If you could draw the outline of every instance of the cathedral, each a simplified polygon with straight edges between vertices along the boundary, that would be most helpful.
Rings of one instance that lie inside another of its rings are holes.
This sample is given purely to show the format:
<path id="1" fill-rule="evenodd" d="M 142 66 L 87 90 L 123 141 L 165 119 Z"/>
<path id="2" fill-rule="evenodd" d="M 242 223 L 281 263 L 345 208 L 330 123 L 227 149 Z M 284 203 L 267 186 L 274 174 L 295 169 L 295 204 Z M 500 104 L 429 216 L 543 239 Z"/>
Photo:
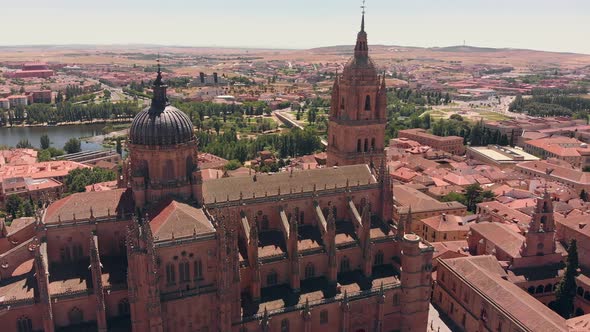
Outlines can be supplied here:
<path id="1" fill-rule="evenodd" d="M 170 105 L 160 69 L 154 82 L 152 104 L 134 117 L 128 141 L 129 152 L 116 190 L 73 194 L 50 204 L 34 222 L 34 233 L 28 238 L 12 239 L 10 249 L 0 253 L 0 322 L 6 332 L 53 331 L 276 331 L 426 331 L 432 282 L 431 277 L 433 248 L 411 233 L 407 234 L 392 221 L 393 193 L 384 155 L 384 135 L 386 119 L 386 85 L 370 58 L 363 14 L 354 54 L 334 83 L 328 130 L 327 168 L 223 178 L 203 182 L 197 158 L 197 144 L 190 119 L 181 111 Z"/>

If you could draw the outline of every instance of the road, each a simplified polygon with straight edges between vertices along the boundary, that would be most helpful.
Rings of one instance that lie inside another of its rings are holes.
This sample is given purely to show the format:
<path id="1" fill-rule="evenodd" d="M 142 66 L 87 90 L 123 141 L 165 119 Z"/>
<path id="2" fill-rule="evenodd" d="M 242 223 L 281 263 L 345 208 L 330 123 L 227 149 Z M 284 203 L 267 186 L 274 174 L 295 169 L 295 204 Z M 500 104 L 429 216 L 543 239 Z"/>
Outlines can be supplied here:
<path id="1" fill-rule="evenodd" d="M 430 308 L 429 312 L 427 332 L 453 332 L 459 330 L 454 330 L 450 327 L 445 322 L 436 308 L 430 303 Z"/>
<path id="2" fill-rule="evenodd" d="M 288 112 L 292 110 L 291 109 L 290 107 L 284 109 L 276 110 L 272 112 L 274 116 L 278 119 L 284 124 L 289 127 L 296 127 L 303 130 L 305 128 L 301 124 L 292 118 Z M 321 143 L 325 146 L 329 145 L 328 144 L 327 140 L 322 138 Z"/>

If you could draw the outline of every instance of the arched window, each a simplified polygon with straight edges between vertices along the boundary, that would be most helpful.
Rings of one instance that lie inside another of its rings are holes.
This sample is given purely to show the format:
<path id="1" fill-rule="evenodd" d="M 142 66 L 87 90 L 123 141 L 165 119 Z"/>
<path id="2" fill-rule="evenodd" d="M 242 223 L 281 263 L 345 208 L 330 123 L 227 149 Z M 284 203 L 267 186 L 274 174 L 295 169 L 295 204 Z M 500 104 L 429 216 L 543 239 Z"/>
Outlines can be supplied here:
<path id="1" fill-rule="evenodd" d="M 335 135 L 332 135 L 332 144 L 335 148 L 337 146 L 336 142 L 336 138 Z"/>
<path id="2" fill-rule="evenodd" d="M 320 324 L 327 324 L 328 322 L 328 311 L 326 310 L 322 310 L 320 313 Z"/>
<path id="3" fill-rule="evenodd" d="M 361 139 L 358 139 L 357 142 L 357 152 L 361 152 L 361 146 L 362 142 L 361 144 Z"/>
<path id="4" fill-rule="evenodd" d="M 547 293 L 551 292 L 553 287 L 553 285 L 551 284 L 547 284 L 545 287 L 544 291 Z"/>
<path id="5" fill-rule="evenodd" d="M 374 259 L 374 266 L 383 265 L 384 257 L 384 255 L 382 251 L 380 249 L 375 256 Z"/>
<path id="6" fill-rule="evenodd" d="M 304 213 L 302 210 L 300 213 L 299 220 L 299 224 L 304 224 Z"/>
<path id="7" fill-rule="evenodd" d="M 534 286 L 530 286 L 527 291 L 529 292 L 527 293 L 534 294 L 535 292 L 535 288 Z"/>
<path id="8" fill-rule="evenodd" d="M 127 298 L 123 298 L 125 299 L 120 300 L 118 304 L 118 310 L 119 316 L 129 316 L 130 314 L 130 306 L 129 302 Z"/>
<path id="9" fill-rule="evenodd" d="M 269 228 L 269 222 L 268 217 L 267 215 L 263 215 L 262 220 L 262 230 L 268 230 Z"/>
<path id="10" fill-rule="evenodd" d="M 372 138 L 371 141 L 371 150 L 374 151 L 376 147 L 375 145 L 376 141 L 375 138 Z"/>
<path id="11" fill-rule="evenodd" d="M 81 245 L 77 244 L 78 245 L 74 245 L 72 249 L 73 255 L 73 259 L 74 261 L 78 261 L 82 259 L 84 255 L 83 254 L 83 250 Z"/>
<path id="12" fill-rule="evenodd" d="M 195 280 L 199 280 L 203 279 L 202 264 L 201 260 L 199 259 L 194 262 L 194 274 Z"/>
<path id="13" fill-rule="evenodd" d="M 305 268 L 305 279 L 313 278 L 315 275 L 315 268 L 313 264 L 312 263 L 308 263 Z"/>
<path id="14" fill-rule="evenodd" d="M 283 319 L 281 322 L 281 332 L 289 332 L 289 320 L 287 319 Z"/>
<path id="15" fill-rule="evenodd" d="M 395 293 L 393 296 L 393 305 L 395 306 L 399 306 L 400 302 L 400 298 L 398 293 Z M 439 302 L 441 302 L 440 300 Z"/>
<path id="16" fill-rule="evenodd" d="M 62 263 L 71 261 L 71 255 L 70 248 L 67 246 L 60 248 L 60 256 Z"/>
<path id="17" fill-rule="evenodd" d="M 170 263 L 169 262 L 166 266 L 166 278 L 167 284 L 175 284 L 176 280 L 175 277 L 175 268 L 174 264 Z"/>
<path id="18" fill-rule="evenodd" d="M 348 257 L 345 256 L 341 259 L 340 264 L 340 272 L 346 272 L 350 271 L 350 261 Z"/>
<path id="19" fill-rule="evenodd" d="M 172 160 L 169 159 L 165 161 L 163 171 L 163 179 L 168 180 L 172 180 L 175 178 L 174 165 Z"/>
<path id="20" fill-rule="evenodd" d="M 68 317 L 70 325 L 74 325 L 82 323 L 84 320 L 83 313 L 79 308 L 75 307 L 73 307 L 68 314 Z"/>
<path id="21" fill-rule="evenodd" d="M 365 111 L 371 111 L 371 103 L 370 96 L 367 95 L 365 99 Z"/>
<path id="22" fill-rule="evenodd" d="M 345 102 L 343 97 L 341 100 L 340 109 L 343 110 L 344 110 L 344 106 Z"/>
<path id="23" fill-rule="evenodd" d="M 29 317 L 25 316 L 21 316 L 17 321 L 17 331 L 20 332 L 32 332 L 32 321 Z"/>
<path id="24" fill-rule="evenodd" d="M 536 292 L 534 293 L 539 294 L 540 294 L 544 292 L 544 287 L 541 285 L 539 285 L 538 287 L 537 285 Z"/>
<path id="25" fill-rule="evenodd" d="M 179 263 L 179 281 L 182 282 L 189 282 L 190 280 L 190 274 L 189 263 L 188 261 L 184 261 Z"/>
<path id="26" fill-rule="evenodd" d="M 584 293 L 584 299 L 586 300 L 590 300 L 590 292 L 586 291 Z"/>
<path id="27" fill-rule="evenodd" d="M 276 271 L 271 271 L 267 276 L 267 286 L 272 286 L 277 284 L 278 280 L 278 276 Z"/>
<path id="28" fill-rule="evenodd" d="M 368 139 L 366 138 L 364 141 L 364 152 L 368 152 L 368 147 L 369 147 L 368 143 Z"/>

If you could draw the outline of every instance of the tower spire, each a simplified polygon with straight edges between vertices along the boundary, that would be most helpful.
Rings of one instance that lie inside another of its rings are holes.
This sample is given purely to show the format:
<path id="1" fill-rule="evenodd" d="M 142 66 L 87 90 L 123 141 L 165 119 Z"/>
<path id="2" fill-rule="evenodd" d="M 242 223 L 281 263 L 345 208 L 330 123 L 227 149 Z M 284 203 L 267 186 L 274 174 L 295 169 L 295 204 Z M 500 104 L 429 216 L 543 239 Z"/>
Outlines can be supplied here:
<path id="1" fill-rule="evenodd" d="M 365 26 L 365 8 L 366 10 L 365 0 L 363 0 L 361 8 L 362 8 L 362 14 L 361 29 L 357 36 L 357 39 L 355 49 L 355 58 L 368 58 L 368 50 L 367 35 L 364 28 Z"/>
<path id="2" fill-rule="evenodd" d="M 153 94 L 152 103 L 150 109 L 150 113 L 155 114 L 159 114 L 164 111 L 165 108 L 168 104 L 168 99 L 166 93 L 167 84 L 165 85 L 162 78 L 162 74 L 159 54 L 158 53 L 157 64 L 157 76 L 153 84 Z"/>
<path id="3" fill-rule="evenodd" d="M 362 15 L 361 28 L 361 32 L 364 32 L 365 20 L 364 18 L 365 14 L 366 5 L 365 4 L 365 0 L 363 0 L 362 3 L 361 7 L 362 11 Z"/>

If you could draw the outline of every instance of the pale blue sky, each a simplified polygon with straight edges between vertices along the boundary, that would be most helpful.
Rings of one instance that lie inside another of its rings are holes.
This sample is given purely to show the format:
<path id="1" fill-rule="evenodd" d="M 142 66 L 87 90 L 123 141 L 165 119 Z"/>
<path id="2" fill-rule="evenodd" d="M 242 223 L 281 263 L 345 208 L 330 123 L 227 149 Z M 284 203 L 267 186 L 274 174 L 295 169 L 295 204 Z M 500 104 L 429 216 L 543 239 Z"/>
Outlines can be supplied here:
<path id="1" fill-rule="evenodd" d="M 359 0 L 89 0 L 0 0 L 2 35 L 0 45 L 49 44 L 116 44 L 139 43 L 196 46 L 223 46 L 291 48 L 305 48 L 353 43 L 359 27 L 360 15 Z M 367 29 L 370 44 L 381 44 L 411 46 L 448 46 L 462 44 L 464 39 L 470 45 L 478 46 L 524 48 L 585 53 L 590 54 L 590 0 L 367 0 Z"/>

